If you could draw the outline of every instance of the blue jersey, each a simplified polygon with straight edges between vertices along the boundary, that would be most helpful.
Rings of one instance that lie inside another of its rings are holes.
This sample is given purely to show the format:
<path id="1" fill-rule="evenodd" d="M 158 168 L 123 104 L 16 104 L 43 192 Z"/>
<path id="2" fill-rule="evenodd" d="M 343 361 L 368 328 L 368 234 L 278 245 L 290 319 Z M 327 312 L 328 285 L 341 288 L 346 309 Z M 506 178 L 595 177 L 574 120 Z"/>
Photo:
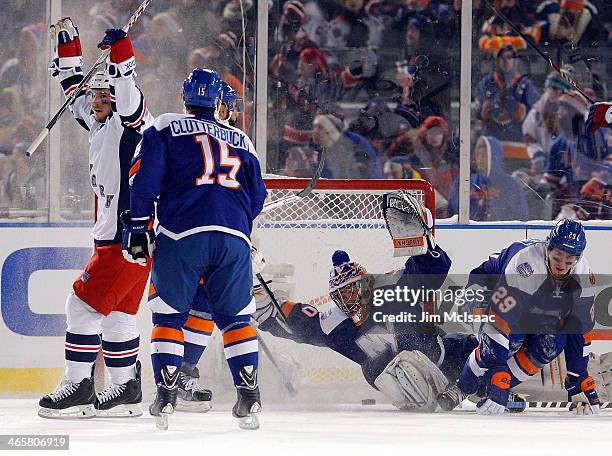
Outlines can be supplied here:
<path id="1" fill-rule="evenodd" d="M 566 334 L 565 357 L 568 371 L 585 376 L 590 350 L 590 332 L 593 328 L 594 278 L 587 261 L 583 255 L 574 267 L 571 274 L 561 280 L 556 280 L 549 274 L 546 262 L 547 243 L 543 241 L 527 240 L 511 244 L 497 256 L 492 257 L 470 272 L 470 283 L 478 283 L 492 290 L 489 312 L 495 315 L 495 323 L 485 323 L 481 329 L 494 342 L 490 350 L 495 350 L 497 359 L 507 358 L 519 348 L 513 343 L 521 344 L 525 334 Z"/>
<path id="2" fill-rule="evenodd" d="M 275 319 L 270 318 L 259 324 L 259 329 L 301 343 L 328 348 L 355 362 L 361 366 L 365 379 L 374 387 L 374 381 L 392 359 L 402 350 L 419 350 L 440 366 L 443 373 L 453 380 L 457 378 L 466 359 L 477 344 L 476 338 L 468 335 L 448 335 L 443 337 L 434 327 L 426 328 L 420 323 L 409 324 L 377 323 L 371 316 L 359 327 L 338 307 L 334 305 L 326 309 L 319 309 L 307 304 L 299 303 L 288 303 L 284 308 L 293 333 L 286 332 Z M 419 281 L 420 274 L 439 275 L 439 285 L 443 284 L 452 261 L 438 245 L 435 251 L 440 255 L 436 257 L 430 253 L 409 258 L 406 263 L 403 273 L 398 283 L 404 285 L 412 278 Z M 388 275 L 390 279 L 395 281 L 397 276 Z M 375 283 L 376 289 L 381 286 Z"/>
<path id="3" fill-rule="evenodd" d="M 247 135 L 235 128 L 216 122 L 212 114 L 169 114 L 159 116 L 152 126 L 144 132 L 141 146 L 132 166 L 131 209 L 133 219 L 147 217 L 153 214 L 154 202 L 157 202 L 158 231 L 176 240 L 194 233 L 206 231 L 220 231 L 240 237 L 250 244 L 252 221 L 261 211 L 266 194 L 256 151 Z"/>

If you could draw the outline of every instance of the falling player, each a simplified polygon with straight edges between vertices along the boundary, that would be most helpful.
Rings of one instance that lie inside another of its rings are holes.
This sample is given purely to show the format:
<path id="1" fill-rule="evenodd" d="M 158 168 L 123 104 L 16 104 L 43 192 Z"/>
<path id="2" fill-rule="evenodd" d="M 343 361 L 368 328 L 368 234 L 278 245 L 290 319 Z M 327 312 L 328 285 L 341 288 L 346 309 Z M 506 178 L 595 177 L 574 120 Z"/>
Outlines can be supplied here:
<path id="1" fill-rule="evenodd" d="M 103 49 L 110 47 L 108 74 L 101 72 L 95 74 L 89 84 L 89 90 L 80 94 L 75 100 L 71 108 L 77 122 L 89 132 L 89 156 L 90 182 L 98 201 L 97 220 L 92 231 L 95 248 L 92 258 L 75 282 L 66 302 L 67 329 L 65 343 L 66 373 L 57 391 L 41 398 L 39 415 L 46 418 L 85 417 L 100 415 L 138 416 L 142 414 L 141 407 L 140 364 L 137 360 L 139 338 L 135 318 L 148 279 L 149 267 L 126 262 L 121 253 L 121 225 L 118 215 L 129 207 L 128 175 L 131 161 L 145 124 L 152 119 L 146 108 L 144 96 L 136 86 L 134 78 L 135 61 L 130 38 L 121 30 L 109 29 L 98 46 Z M 55 47 L 55 56 L 50 66 L 53 76 L 58 78 L 67 97 L 83 79 L 81 46 L 77 28 L 68 17 L 52 25 L 50 31 Z M 92 376 L 92 368 L 101 347 L 112 384 L 96 396 Z"/>
<path id="2" fill-rule="evenodd" d="M 488 280 L 492 276 L 495 283 L 488 312 L 495 317 L 494 323 L 484 323 L 480 328 L 479 345 L 470 355 L 456 384 L 450 384 L 437 400 L 444 410 L 452 410 L 468 395 L 476 393 L 482 383 L 486 384 L 486 393 L 477 405 L 477 412 L 483 415 L 502 414 L 508 403 L 509 390 L 539 372 L 541 368 L 555 359 L 560 353 L 564 351 L 567 370 L 565 385 L 570 401 L 574 401 L 570 409 L 579 414 L 599 414 L 599 400 L 595 387 L 595 383 L 588 370 L 591 337 L 589 333 L 593 327 L 593 294 L 589 289 L 596 281 L 583 254 L 586 245 L 586 237 L 582 225 L 576 221 L 566 219 L 559 222 L 550 233 L 546 241 L 528 241 L 516 242 L 472 271 L 472 278 L 480 276 Z"/>
<path id="3" fill-rule="evenodd" d="M 256 309 L 252 291 L 250 237 L 253 219 L 261 212 L 266 194 L 255 149 L 244 132 L 217 122 L 214 114 L 221 99 L 221 79 L 215 71 L 195 68 L 183 83 L 183 97 L 186 114 L 163 114 L 145 131 L 139 153 L 134 159 L 129 213 L 124 213 L 124 252 L 133 262 L 149 259 L 155 247 L 149 302 L 154 322 L 151 339 L 151 354 L 157 393 L 150 410 L 159 429 L 167 429 L 169 416 L 176 407 L 178 378 L 184 355 L 184 325 L 188 317 L 200 279 L 203 279 L 212 319 L 222 332 L 226 356 L 237 391 L 237 401 L 232 411 L 242 428 L 255 429 L 259 426 L 257 416 L 261 408 L 257 379 L 258 345 L 255 331 L 250 324 L 250 314 Z M 158 234 L 156 240 L 152 227 L 154 203 L 157 202 Z"/>

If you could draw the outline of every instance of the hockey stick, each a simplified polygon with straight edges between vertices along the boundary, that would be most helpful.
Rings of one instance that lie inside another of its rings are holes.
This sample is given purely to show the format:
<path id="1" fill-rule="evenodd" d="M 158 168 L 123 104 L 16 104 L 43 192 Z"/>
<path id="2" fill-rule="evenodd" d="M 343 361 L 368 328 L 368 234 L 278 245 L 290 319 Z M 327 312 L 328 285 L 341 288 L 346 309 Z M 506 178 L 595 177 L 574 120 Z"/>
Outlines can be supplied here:
<path id="1" fill-rule="evenodd" d="M 264 205 L 261 213 L 264 213 L 273 209 L 298 201 L 311 193 L 321 176 L 323 170 L 325 159 L 325 153 L 323 148 L 320 153 L 318 163 L 310 182 L 306 187 L 296 194 L 265 204 Z"/>
<path id="2" fill-rule="evenodd" d="M 496 9 L 494 5 L 489 0 L 485 0 L 485 2 L 490 9 L 500 18 L 509 25 L 511 29 L 516 33 L 539 55 L 548 62 L 549 66 L 569 83 L 569 84 L 592 104 L 596 102 L 582 90 L 577 84 L 575 80 L 560 70 L 560 67 L 556 64 L 527 36 L 504 14 L 500 11 Z"/>
<path id="3" fill-rule="evenodd" d="M 297 395 L 297 391 L 293 384 L 288 380 L 284 374 L 284 372 L 275 360 L 271 350 L 265 343 L 262 338 L 260 333 L 258 333 L 258 339 L 259 345 L 264 353 L 268 358 L 279 374 L 280 379 L 284 386 L 287 390 L 290 396 L 293 397 Z"/>
<path id="4" fill-rule="evenodd" d="M 291 334 L 293 334 L 291 327 L 284 313 L 273 292 L 268 286 L 266 282 L 260 273 L 256 273 L 256 277 L 258 280 L 262 288 L 271 300 L 272 305 L 276 308 L 279 322 L 285 331 Z"/>
<path id="5" fill-rule="evenodd" d="M 110 48 L 106 48 L 101 54 L 90 69 L 84 76 L 81 82 L 76 87 L 74 91 L 69 95 L 56 113 L 28 148 L 26 152 L 26 156 L 31 156 L 45 139 L 49 134 L 50 131 L 54 126 L 66 110 L 76 99 L 91 79 L 99 67 L 103 64 L 110 53 Z M 122 29 L 127 34 L 129 30 L 142 14 L 152 0 L 144 0 L 143 2 L 133 14 L 130 18 L 127 25 Z"/>

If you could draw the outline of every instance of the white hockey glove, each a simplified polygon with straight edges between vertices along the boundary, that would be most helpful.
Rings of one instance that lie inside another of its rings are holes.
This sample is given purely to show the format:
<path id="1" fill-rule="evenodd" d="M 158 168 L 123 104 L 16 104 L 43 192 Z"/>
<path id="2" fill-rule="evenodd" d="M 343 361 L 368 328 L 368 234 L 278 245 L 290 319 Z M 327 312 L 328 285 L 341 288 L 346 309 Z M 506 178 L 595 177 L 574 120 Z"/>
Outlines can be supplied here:
<path id="1" fill-rule="evenodd" d="M 74 70 L 79 73 L 83 64 L 83 59 L 79 33 L 77 28 L 69 17 L 66 17 L 51 26 L 49 30 L 54 47 L 54 56 L 49 66 L 49 70 L 55 78 L 60 72 Z"/>
<path id="2" fill-rule="evenodd" d="M 255 246 L 251 246 L 251 257 L 253 274 L 260 274 L 264 269 L 266 265 L 266 261 L 261 253 Z"/>
<path id="3" fill-rule="evenodd" d="M 437 406 L 437 395 L 446 389 L 448 381 L 440 370 L 429 358 L 419 351 L 402 351 L 388 364 L 384 370 L 375 380 L 376 387 L 389 398 L 394 406 L 402 410 L 434 413 Z"/>
<path id="4" fill-rule="evenodd" d="M 383 194 L 383 216 L 392 239 L 395 257 L 406 256 L 414 256 L 424 254 L 435 248 L 435 241 L 433 233 L 434 223 L 432 213 L 418 200 L 405 190 Z"/>

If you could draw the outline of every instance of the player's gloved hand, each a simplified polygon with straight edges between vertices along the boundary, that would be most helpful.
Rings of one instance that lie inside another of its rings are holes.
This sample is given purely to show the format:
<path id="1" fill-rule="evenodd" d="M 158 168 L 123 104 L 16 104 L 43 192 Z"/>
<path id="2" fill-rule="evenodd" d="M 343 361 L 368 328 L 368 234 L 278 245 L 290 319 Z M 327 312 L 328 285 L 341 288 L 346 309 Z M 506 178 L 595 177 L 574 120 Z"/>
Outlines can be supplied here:
<path id="1" fill-rule="evenodd" d="M 584 377 L 579 377 L 572 374 L 567 374 L 565 381 L 565 387 L 568 392 L 568 400 L 572 402 L 569 411 L 577 415 L 586 415 L 599 414 L 600 410 L 600 401 L 595 388 L 596 387 L 594 379 L 590 376 Z"/>
<path id="2" fill-rule="evenodd" d="M 251 258 L 252 264 L 253 274 L 258 274 L 262 272 L 266 265 L 265 259 L 255 246 L 251 246 Z"/>
<path id="3" fill-rule="evenodd" d="M 110 77 L 125 77 L 131 75 L 136 65 L 132 44 L 129 36 L 122 29 L 107 29 L 105 35 L 100 43 L 98 43 L 98 48 L 103 50 L 110 47 L 108 71 Z"/>
<path id="4" fill-rule="evenodd" d="M 254 294 L 256 302 L 256 309 L 252 316 L 258 322 L 259 326 L 270 318 L 278 318 L 278 310 L 276 306 L 274 306 L 270 298 L 260 285 L 256 285 L 254 288 Z M 282 306 L 289 301 L 289 294 L 284 290 L 272 290 L 273 293 L 278 303 Z"/>
<path id="5" fill-rule="evenodd" d="M 77 28 L 69 17 L 60 20 L 51 26 L 49 30 L 54 47 L 54 57 L 49 65 L 49 69 L 54 77 L 58 76 L 60 72 L 74 70 L 80 72 L 83 64 L 82 52 L 79 33 Z"/>
<path id="6" fill-rule="evenodd" d="M 146 266 L 147 262 L 153 255 L 155 247 L 155 234 L 152 227 L 152 220 L 150 217 L 139 219 L 132 219 L 130 211 L 127 210 L 121 213 L 120 219 L 124 227 L 122 235 L 122 252 L 125 259 L 130 262 Z"/>
<path id="7" fill-rule="evenodd" d="M 490 382 L 487 388 L 487 396 L 481 399 L 477 405 L 477 413 L 480 415 L 496 415 L 504 413 L 508 402 L 510 382 L 511 377 L 506 366 L 501 366 L 490 369 L 490 374 L 491 372 Z"/>
<path id="8" fill-rule="evenodd" d="M 602 102 L 591 104 L 585 126 L 587 131 L 594 134 L 599 128 L 612 128 L 612 103 Z"/>

